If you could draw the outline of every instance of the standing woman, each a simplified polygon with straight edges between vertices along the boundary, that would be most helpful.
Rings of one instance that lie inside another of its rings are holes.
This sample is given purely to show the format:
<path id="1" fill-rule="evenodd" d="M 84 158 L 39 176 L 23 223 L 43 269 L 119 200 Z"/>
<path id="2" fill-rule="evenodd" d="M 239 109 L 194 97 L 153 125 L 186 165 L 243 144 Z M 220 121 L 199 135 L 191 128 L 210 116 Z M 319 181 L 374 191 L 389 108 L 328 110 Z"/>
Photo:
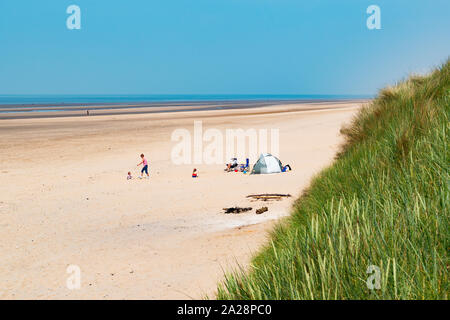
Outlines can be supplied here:
<path id="1" fill-rule="evenodd" d="M 147 175 L 147 178 L 149 178 L 148 167 L 148 162 L 146 158 L 145 159 L 144 154 L 141 154 L 140 156 L 142 160 L 137 166 L 143 165 L 143 167 L 141 171 L 141 177 L 139 178 L 142 178 L 144 171 Z"/>

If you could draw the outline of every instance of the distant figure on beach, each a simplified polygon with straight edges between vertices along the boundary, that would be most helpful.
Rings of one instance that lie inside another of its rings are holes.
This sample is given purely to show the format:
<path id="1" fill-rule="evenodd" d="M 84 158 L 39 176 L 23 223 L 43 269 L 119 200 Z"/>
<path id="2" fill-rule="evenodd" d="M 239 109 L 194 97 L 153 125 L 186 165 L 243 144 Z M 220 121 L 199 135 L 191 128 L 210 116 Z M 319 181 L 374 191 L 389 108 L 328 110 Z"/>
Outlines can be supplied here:
<path id="1" fill-rule="evenodd" d="M 141 154 L 140 156 L 142 160 L 137 166 L 140 166 L 142 163 L 143 167 L 141 171 L 141 175 L 140 178 L 144 177 L 143 176 L 144 171 L 147 175 L 147 178 L 149 178 L 148 167 L 148 162 L 144 155 L 145 154 Z"/>
<path id="2" fill-rule="evenodd" d="M 131 180 L 132 179 L 131 172 L 129 172 L 128 171 L 127 180 Z"/>
<path id="3" fill-rule="evenodd" d="M 192 178 L 197 178 L 198 176 L 197 170 L 195 167 L 192 174 Z"/>
<path id="4" fill-rule="evenodd" d="M 238 166 L 237 158 L 231 158 L 229 163 L 227 164 L 227 168 L 224 170 L 229 172 L 231 171 Z"/>
<path id="5" fill-rule="evenodd" d="M 86 110 L 87 114 L 88 117 L 89 115 L 89 110 Z"/>

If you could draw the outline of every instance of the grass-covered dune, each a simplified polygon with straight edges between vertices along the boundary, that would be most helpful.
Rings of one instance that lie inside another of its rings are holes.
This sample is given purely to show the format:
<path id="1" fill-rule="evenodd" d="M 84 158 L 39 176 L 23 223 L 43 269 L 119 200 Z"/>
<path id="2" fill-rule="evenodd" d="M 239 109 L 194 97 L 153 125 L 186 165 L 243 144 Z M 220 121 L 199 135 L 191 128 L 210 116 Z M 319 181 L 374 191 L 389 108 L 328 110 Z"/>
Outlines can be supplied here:
<path id="1" fill-rule="evenodd" d="M 450 106 L 450 60 L 445 64 L 425 77 L 414 76 L 394 86 L 382 90 L 374 101 L 362 110 L 347 128 L 342 129 L 346 142 L 333 165 L 319 174 L 297 202 L 290 217 L 278 225 L 272 234 L 272 241 L 253 260 L 252 267 L 247 272 L 239 271 L 227 275 L 225 281 L 219 285 L 217 299 L 448 299 L 449 245 L 449 152 L 448 146 Z M 377 266 L 380 271 L 379 289 L 369 289 L 366 281 L 376 286 L 375 275 Z"/>

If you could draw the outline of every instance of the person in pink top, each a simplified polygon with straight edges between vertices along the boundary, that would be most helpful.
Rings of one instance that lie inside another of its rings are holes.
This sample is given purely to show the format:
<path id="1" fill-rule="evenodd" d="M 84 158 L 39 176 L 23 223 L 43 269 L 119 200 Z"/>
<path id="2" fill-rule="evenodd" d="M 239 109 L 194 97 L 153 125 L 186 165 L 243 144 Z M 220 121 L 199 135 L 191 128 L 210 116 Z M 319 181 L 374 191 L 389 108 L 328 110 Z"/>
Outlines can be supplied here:
<path id="1" fill-rule="evenodd" d="M 144 156 L 144 154 L 142 154 L 140 155 L 142 160 L 137 166 L 143 165 L 143 167 L 141 171 L 141 179 L 142 177 L 144 172 L 146 173 L 148 178 L 149 178 L 148 168 L 148 164 L 147 160 Z"/>

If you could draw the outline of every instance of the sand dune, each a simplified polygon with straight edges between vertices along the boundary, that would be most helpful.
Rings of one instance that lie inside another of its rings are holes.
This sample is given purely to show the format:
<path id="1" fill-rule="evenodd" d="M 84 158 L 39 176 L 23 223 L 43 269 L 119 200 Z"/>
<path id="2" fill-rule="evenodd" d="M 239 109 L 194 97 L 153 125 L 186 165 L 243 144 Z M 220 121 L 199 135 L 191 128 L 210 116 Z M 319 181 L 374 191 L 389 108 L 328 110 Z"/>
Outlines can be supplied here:
<path id="1" fill-rule="evenodd" d="M 0 298 L 51 299 L 167 299 L 201 298 L 205 294 L 212 295 L 225 270 L 235 267 L 237 263 L 246 266 L 252 253 L 264 244 L 269 230 L 276 220 L 288 214 L 294 198 L 268 203 L 254 203 L 245 197 L 252 193 L 288 193 L 297 196 L 319 170 L 331 163 L 340 142 L 339 130 L 343 123 L 348 122 L 360 105 L 359 101 L 315 106 L 298 104 L 249 109 L 184 112 L 157 114 L 112 115 L 47 119 L 22 119 L 0 120 L 0 237 Z M 274 175 L 252 176 L 235 173 L 224 173 L 222 165 L 173 165 L 169 157 L 174 144 L 170 139 L 173 130 L 180 127 L 192 130 L 193 120 L 202 120 L 204 128 L 257 128 L 280 128 L 280 158 L 294 168 L 292 172 Z M 143 151 L 150 161 L 151 180 L 126 180 L 126 171 L 139 172 L 136 166 Z M 250 212 L 237 215 L 224 215 L 222 208 L 236 205 L 258 207 L 266 204 L 270 210 L 261 215 Z M 81 270 L 81 289 L 69 290 L 66 285 L 68 265 L 78 265 Z M 194 166 L 199 169 L 200 177 L 193 180 L 190 175 Z"/>

